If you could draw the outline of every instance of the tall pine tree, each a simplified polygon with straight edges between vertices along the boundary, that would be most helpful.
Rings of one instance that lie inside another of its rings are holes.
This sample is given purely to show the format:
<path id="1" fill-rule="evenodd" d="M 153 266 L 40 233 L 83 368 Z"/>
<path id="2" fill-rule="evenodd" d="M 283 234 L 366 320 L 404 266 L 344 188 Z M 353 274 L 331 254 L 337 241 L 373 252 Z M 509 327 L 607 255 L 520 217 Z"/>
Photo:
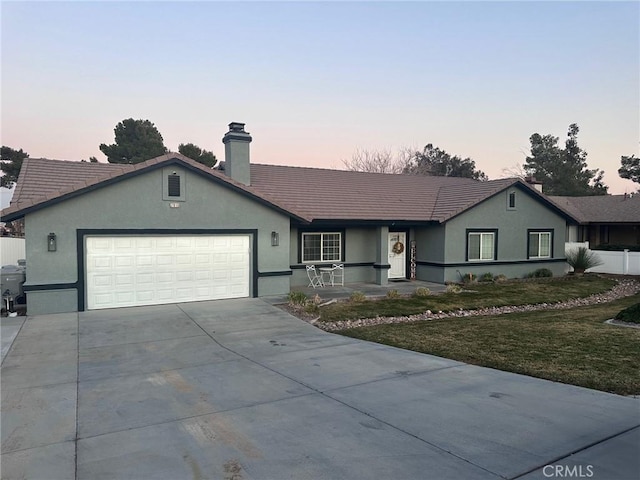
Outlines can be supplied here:
<path id="1" fill-rule="evenodd" d="M 558 138 L 551 135 L 542 135 L 535 133 L 530 137 L 531 151 L 523 166 L 526 173 L 534 177 L 543 183 L 545 193 L 549 195 L 572 196 L 579 196 L 602 195 L 607 194 L 608 187 L 603 183 L 604 172 L 597 169 L 593 170 L 588 169 L 586 161 L 587 153 L 578 146 L 577 136 L 579 132 L 578 124 L 570 124 L 564 150 L 558 146 Z"/>

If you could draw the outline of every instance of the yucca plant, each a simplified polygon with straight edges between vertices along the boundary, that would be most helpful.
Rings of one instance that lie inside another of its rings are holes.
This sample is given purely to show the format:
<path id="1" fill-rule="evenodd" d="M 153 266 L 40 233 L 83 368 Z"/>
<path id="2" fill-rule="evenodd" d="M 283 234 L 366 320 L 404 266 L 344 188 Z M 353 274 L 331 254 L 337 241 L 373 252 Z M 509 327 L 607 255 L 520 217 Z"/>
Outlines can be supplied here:
<path id="1" fill-rule="evenodd" d="M 573 269 L 575 273 L 584 273 L 586 270 L 603 264 L 599 257 L 595 253 L 584 247 L 578 247 L 578 248 L 569 250 L 566 254 L 566 261 Z"/>

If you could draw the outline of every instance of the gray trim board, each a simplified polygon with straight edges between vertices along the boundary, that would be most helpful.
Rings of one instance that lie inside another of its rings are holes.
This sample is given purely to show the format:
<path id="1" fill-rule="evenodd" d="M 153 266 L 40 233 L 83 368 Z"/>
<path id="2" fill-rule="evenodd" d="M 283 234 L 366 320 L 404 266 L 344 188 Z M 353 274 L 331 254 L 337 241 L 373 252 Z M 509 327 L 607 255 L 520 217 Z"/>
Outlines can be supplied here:
<path id="1" fill-rule="evenodd" d="M 458 267 L 465 266 L 463 267 L 479 266 L 508 265 L 525 264 L 548 263 L 555 263 L 566 262 L 566 258 L 547 259 L 540 259 L 505 261 L 480 261 L 458 262 L 447 263 L 443 262 L 416 261 L 416 265 L 438 267 Z"/>

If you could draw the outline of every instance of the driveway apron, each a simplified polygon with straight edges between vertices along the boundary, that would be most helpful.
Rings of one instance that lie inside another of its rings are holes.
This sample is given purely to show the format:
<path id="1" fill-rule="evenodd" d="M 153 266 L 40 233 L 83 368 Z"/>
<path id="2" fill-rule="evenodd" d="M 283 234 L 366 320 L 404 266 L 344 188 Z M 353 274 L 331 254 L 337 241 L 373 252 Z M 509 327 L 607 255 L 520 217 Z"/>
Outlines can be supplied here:
<path id="1" fill-rule="evenodd" d="M 243 299 L 29 317 L 2 324 L 2 478 L 55 479 L 313 479 L 539 479 L 579 472 L 595 479 L 636 479 L 640 473 L 640 400 L 473 366 L 324 332 L 259 299 Z"/>

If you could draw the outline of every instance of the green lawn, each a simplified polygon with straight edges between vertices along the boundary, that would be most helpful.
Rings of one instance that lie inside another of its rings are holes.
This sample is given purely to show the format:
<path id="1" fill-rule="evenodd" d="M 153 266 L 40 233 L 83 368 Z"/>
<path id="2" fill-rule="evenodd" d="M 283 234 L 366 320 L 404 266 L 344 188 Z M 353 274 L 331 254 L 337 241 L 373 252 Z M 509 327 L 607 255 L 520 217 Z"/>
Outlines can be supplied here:
<path id="1" fill-rule="evenodd" d="M 640 301 L 640 294 L 609 303 L 566 310 L 544 311 L 483 317 L 454 318 L 401 324 L 378 325 L 339 332 L 344 335 L 444 357 L 469 363 L 624 395 L 640 395 L 640 330 L 603 324 L 604 320 L 611 318 L 624 308 Z"/>

